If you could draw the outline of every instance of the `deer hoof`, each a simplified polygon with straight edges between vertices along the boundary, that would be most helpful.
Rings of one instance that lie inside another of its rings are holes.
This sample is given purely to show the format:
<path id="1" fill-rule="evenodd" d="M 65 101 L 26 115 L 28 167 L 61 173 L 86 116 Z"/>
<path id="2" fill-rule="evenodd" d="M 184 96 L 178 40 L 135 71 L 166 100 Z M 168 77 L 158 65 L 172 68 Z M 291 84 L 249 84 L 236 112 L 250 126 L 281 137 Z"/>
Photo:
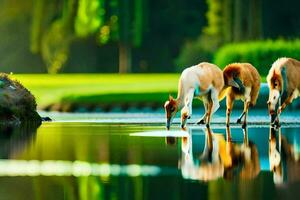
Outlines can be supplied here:
<path id="1" fill-rule="evenodd" d="M 247 127 L 247 123 L 243 123 L 242 126 L 243 130 L 244 129 Z"/>
<path id="2" fill-rule="evenodd" d="M 197 123 L 198 125 L 201 124 L 205 124 L 205 120 L 204 119 L 200 119 Z"/>

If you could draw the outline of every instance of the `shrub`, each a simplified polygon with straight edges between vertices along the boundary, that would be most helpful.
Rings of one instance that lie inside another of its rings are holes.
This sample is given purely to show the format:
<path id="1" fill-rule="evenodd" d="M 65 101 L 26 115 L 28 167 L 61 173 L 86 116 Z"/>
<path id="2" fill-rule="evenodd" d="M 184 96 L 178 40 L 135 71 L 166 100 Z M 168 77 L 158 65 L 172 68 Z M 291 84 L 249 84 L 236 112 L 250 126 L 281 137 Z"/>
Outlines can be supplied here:
<path id="1" fill-rule="evenodd" d="M 240 43 L 229 44 L 225 45 L 218 50 L 215 54 L 214 59 L 214 63 L 223 68 L 228 64 L 236 62 L 248 62 L 254 65 L 258 70 L 261 76 L 266 76 L 273 62 L 280 57 L 291 57 L 296 59 L 300 59 L 300 39 L 296 40 L 290 41 L 281 40 L 277 40 L 273 41 L 271 40 Z"/>
<path id="2" fill-rule="evenodd" d="M 176 69 L 177 72 L 181 72 L 184 68 L 206 61 L 207 62 L 211 62 L 213 58 L 213 54 L 220 45 L 221 41 L 217 37 L 204 35 L 200 35 L 196 40 L 186 42 L 182 48 L 178 57 L 175 61 Z"/>

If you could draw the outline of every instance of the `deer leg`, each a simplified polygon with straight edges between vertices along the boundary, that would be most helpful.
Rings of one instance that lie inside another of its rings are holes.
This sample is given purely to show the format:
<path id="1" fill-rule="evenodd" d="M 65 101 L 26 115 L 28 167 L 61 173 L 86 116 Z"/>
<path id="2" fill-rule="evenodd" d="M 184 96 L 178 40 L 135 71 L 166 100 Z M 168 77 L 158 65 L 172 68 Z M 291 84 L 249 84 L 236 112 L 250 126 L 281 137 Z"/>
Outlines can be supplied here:
<path id="1" fill-rule="evenodd" d="M 238 119 L 237 118 L 237 123 L 241 123 L 242 121 L 243 116 L 244 118 L 243 126 L 245 126 L 247 115 L 248 109 L 250 105 L 251 95 L 250 97 L 251 93 L 251 88 L 246 87 L 245 90 L 244 98 L 245 96 L 244 104 L 244 108 L 242 113 Z"/>
<path id="2" fill-rule="evenodd" d="M 248 130 L 245 126 L 245 128 L 243 128 L 244 142 L 245 145 L 248 146 L 249 146 L 248 134 Z"/>
<path id="3" fill-rule="evenodd" d="M 200 124 L 205 124 L 206 123 L 207 113 L 206 113 L 195 123 L 199 125 Z"/>
<path id="4" fill-rule="evenodd" d="M 280 115 L 282 111 L 286 108 L 287 105 L 291 104 L 292 101 L 294 97 L 294 91 L 282 104 L 278 109 L 278 110 L 277 114 Z"/>
<path id="5" fill-rule="evenodd" d="M 194 94 L 194 89 L 191 88 L 188 92 L 185 98 L 185 101 L 184 106 L 181 111 L 181 128 L 184 129 L 186 128 L 186 123 L 188 118 L 189 119 L 191 117 L 192 113 L 192 102 Z"/>
<path id="6" fill-rule="evenodd" d="M 228 95 L 226 99 L 227 110 L 226 111 L 226 126 L 229 127 L 230 123 L 230 117 L 232 110 L 234 102 L 233 98 L 229 95 Z"/>
<path id="7" fill-rule="evenodd" d="M 212 88 L 209 95 L 208 94 L 208 99 L 207 114 L 207 118 L 206 125 L 208 128 L 210 124 L 210 120 L 213 113 L 216 112 L 219 107 L 220 107 L 219 103 L 218 96 L 219 93 L 213 88 Z"/>
<path id="8" fill-rule="evenodd" d="M 245 128 L 247 123 L 247 117 L 250 104 L 250 101 L 245 101 L 244 104 L 244 108 L 243 112 L 239 118 L 238 117 L 237 123 L 241 123 L 242 118 L 244 117 L 244 119 L 243 123 L 242 128 Z"/>
<path id="9" fill-rule="evenodd" d="M 207 136 L 206 140 L 207 146 L 208 147 L 210 154 L 212 152 L 213 148 L 213 144 L 212 139 L 213 141 L 212 136 L 212 132 L 210 128 L 211 127 L 207 127 Z"/>
<path id="10" fill-rule="evenodd" d="M 231 142 L 231 133 L 230 128 L 228 125 L 226 128 L 226 140 L 227 142 Z"/>
<path id="11" fill-rule="evenodd" d="M 241 121 L 245 114 L 244 109 L 242 113 L 238 118 L 237 121 L 238 125 L 239 123 L 240 125 Z"/>
<path id="12" fill-rule="evenodd" d="M 208 103 L 206 97 L 203 97 L 203 102 L 205 110 L 205 111 L 204 115 L 195 123 L 199 125 L 200 124 L 205 124 L 206 123 L 207 113 L 208 108 L 206 107 L 208 107 Z"/>
<path id="13" fill-rule="evenodd" d="M 288 97 L 281 105 L 278 109 L 277 111 L 277 115 L 272 124 L 270 125 L 275 126 L 278 128 L 280 127 L 279 117 L 283 110 L 286 110 L 284 109 L 288 106 L 287 105 L 291 104 L 291 103 L 294 98 L 294 91 L 292 94 L 288 96 Z"/>
<path id="14" fill-rule="evenodd" d="M 242 128 L 246 128 L 247 122 L 248 112 L 250 104 L 250 101 L 249 101 L 245 103 L 245 110 L 244 113 L 245 111 L 243 126 L 242 124 Z"/>
<path id="15" fill-rule="evenodd" d="M 212 113 L 213 104 L 212 100 L 209 100 L 208 105 L 207 116 L 206 125 L 209 129 L 210 124 L 210 121 Z"/>

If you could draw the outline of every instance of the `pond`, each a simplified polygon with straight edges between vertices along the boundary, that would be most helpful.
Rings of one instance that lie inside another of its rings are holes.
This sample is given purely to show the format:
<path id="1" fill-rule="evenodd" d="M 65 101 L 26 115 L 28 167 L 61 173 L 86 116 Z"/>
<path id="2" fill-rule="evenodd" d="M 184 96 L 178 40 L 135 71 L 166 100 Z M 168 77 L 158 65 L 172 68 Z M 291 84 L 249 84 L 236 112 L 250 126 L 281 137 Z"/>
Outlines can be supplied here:
<path id="1" fill-rule="evenodd" d="M 0 199 L 229 199 L 279 199 L 284 198 L 299 199 L 300 173 L 300 142 L 299 127 L 284 127 L 279 130 L 271 129 L 267 126 L 261 127 L 250 126 L 245 130 L 235 127 L 228 130 L 217 126 L 210 129 L 193 126 L 187 132 L 183 132 L 178 129 L 167 133 L 162 125 L 148 124 L 115 124 L 91 122 L 53 122 L 42 124 L 37 130 L 26 128 L 2 129 L 2 136 L 0 140 Z M 232 143 L 226 142 L 226 130 L 231 132 Z"/>

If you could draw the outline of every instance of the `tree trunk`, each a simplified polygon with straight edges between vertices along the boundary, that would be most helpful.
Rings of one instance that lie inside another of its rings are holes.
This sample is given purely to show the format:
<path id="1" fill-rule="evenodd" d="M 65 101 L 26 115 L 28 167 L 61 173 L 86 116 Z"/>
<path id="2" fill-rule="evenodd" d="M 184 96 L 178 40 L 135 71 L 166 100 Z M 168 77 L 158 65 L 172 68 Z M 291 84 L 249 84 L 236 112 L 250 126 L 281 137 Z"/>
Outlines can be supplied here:
<path id="1" fill-rule="evenodd" d="M 45 1 L 43 0 L 34 0 L 33 3 L 33 11 L 31 23 L 31 31 L 30 50 L 34 53 L 38 53 L 40 52 L 41 40 L 43 32 L 44 24 L 45 5 Z"/>
<path id="2" fill-rule="evenodd" d="M 120 42 L 119 45 L 119 73 L 127 73 L 131 72 L 131 46 L 128 44 Z"/>
<path id="3" fill-rule="evenodd" d="M 224 42 L 232 42 L 233 38 L 233 3 L 234 0 L 224 0 L 223 3 L 222 8 L 223 6 L 222 12 L 223 18 L 223 30 L 222 30 L 224 38 Z"/>
<path id="4" fill-rule="evenodd" d="M 130 29 L 131 25 L 130 4 L 131 0 L 120 0 L 119 3 L 120 3 L 119 18 L 119 30 L 120 34 L 119 43 L 119 73 L 127 73 L 131 72 L 131 44 L 132 42 L 131 37 L 131 33 Z"/>
<path id="5" fill-rule="evenodd" d="M 250 33 L 251 35 L 249 39 L 260 39 L 262 34 L 262 30 L 261 23 L 262 15 L 261 11 L 262 7 L 262 3 L 261 0 L 253 0 L 251 1 L 250 2 L 250 7 L 249 5 L 250 11 L 249 23 L 250 29 Z"/>
<path id="6" fill-rule="evenodd" d="M 243 11 L 242 9 L 242 5 L 240 5 L 244 3 L 245 2 L 241 2 L 241 0 L 235 0 L 234 5 L 234 26 L 233 24 L 234 34 L 233 41 L 237 42 L 242 40 L 242 31 L 243 33 L 242 26 L 243 17 L 242 13 Z"/>

